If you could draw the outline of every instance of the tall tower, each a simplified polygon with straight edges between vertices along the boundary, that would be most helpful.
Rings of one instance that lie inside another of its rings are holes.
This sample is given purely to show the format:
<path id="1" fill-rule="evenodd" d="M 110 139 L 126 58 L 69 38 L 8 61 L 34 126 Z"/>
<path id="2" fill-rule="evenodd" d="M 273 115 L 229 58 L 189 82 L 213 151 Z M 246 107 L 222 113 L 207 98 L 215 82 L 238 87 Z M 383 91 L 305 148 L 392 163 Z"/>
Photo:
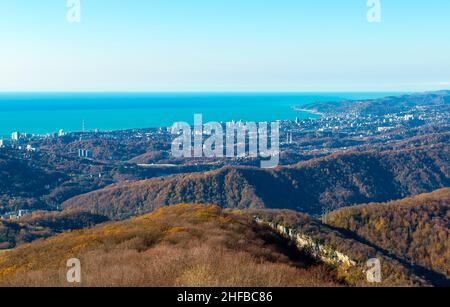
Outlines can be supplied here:
<path id="1" fill-rule="evenodd" d="M 85 130 L 85 122 L 83 118 L 81 125 L 82 130 L 80 136 L 80 142 L 82 141 Z"/>

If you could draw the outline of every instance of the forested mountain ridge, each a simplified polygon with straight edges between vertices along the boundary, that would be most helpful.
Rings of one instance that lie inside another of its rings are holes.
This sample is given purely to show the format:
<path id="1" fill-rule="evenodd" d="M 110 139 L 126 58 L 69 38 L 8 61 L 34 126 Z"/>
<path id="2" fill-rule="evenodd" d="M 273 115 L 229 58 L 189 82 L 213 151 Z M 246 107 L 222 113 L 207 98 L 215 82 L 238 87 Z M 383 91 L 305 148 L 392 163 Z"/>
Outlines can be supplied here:
<path id="1" fill-rule="evenodd" d="M 256 211 L 226 210 L 213 205 L 196 205 L 182 204 L 158 209 L 153 213 L 119 222 L 111 222 L 87 229 L 65 233 L 51 238 L 24 245 L 0 255 L 0 285 L 49 286 L 68 286 L 65 272 L 67 259 L 75 257 L 82 262 L 82 286 L 284 286 L 421 286 L 430 284 L 393 260 L 379 255 L 376 250 L 341 233 L 304 214 L 294 212 L 272 210 Z M 313 260 L 308 250 L 297 249 L 292 243 L 276 234 L 271 228 L 254 221 L 255 214 L 265 218 L 288 222 L 293 221 L 293 226 L 333 248 L 340 249 L 361 263 L 362 267 L 338 267 Z M 364 270 L 367 259 L 378 256 L 385 260 L 383 268 L 384 277 L 380 284 L 368 284 Z"/>
<path id="2" fill-rule="evenodd" d="M 18 197 L 32 197 L 37 195 L 39 196 L 48 192 L 50 186 L 55 186 L 59 181 L 66 180 L 67 177 L 63 173 L 52 170 L 45 169 L 37 165 L 28 162 L 18 157 L 7 155 L 0 151 L 0 194 L 6 194 Z"/>
<path id="3" fill-rule="evenodd" d="M 354 233 L 365 240 L 369 241 L 407 261 L 430 269 L 450 277 L 450 187 L 429 193 L 386 203 L 376 203 L 339 209 L 326 216 L 327 224 L 350 231 Z"/>
<path id="4" fill-rule="evenodd" d="M 445 143 L 418 148 L 393 151 L 353 152 L 334 155 L 301 163 L 291 167 L 282 167 L 272 170 L 265 170 L 253 168 L 228 167 L 215 171 L 167 177 L 117 185 L 69 199 L 63 204 L 65 208 L 74 208 L 87 210 L 116 219 L 147 212 L 171 203 L 212 203 L 231 208 L 278 208 L 291 209 L 317 215 L 345 206 L 370 202 L 382 202 L 427 192 L 450 186 L 450 158 L 449 145 Z"/>
<path id="5" fill-rule="evenodd" d="M 439 91 L 435 92 L 418 93 L 407 95 L 386 97 L 374 99 L 356 100 L 345 100 L 337 102 L 317 102 L 301 106 L 302 109 L 310 110 L 321 113 L 330 114 L 334 114 L 351 113 L 380 115 L 392 113 L 397 113 L 403 110 L 406 110 L 417 107 L 435 107 L 448 109 L 450 106 L 450 91 Z"/>
<path id="6" fill-rule="evenodd" d="M 221 286 L 257 287 L 268 286 L 341 286 L 346 285 L 337 275 L 334 268 L 314 261 L 293 248 L 267 228 L 254 223 L 251 217 L 243 213 L 231 213 L 210 205 L 182 205 L 161 208 L 153 213 L 124 221 L 108 223 L 89 229 L 69 232 L 47 239 L 34 242 L 0 254 L 0 286 L 72 286 L 67 283 L 66 266 L 67 259 L 76 257 L 82 264 L 82 286 L 157 286 L 208 286 L 212 287 Z"/>
<path id="7" fill-rule="evenodd" d="M 38 152 L 20 151 L 7 148 L 1 148 L 0 153 L 0 215 L 5 213 L 24 209 L 36 211 L 37 210 L 54 210 L 65 200 L 77 195 L 98 189 L 105 186 L 111 182 L 105 175 L 101 179 L 97 174 L 102 172 L 103 166 L 96 163 L 91 163 L 73 158 L 61 157 L 43 152 Z M 85 173 L 95 174 L 90 176 Z"/>
<path id="8" fill-rule="evenodd" d="M 310 254 L 316 259 L 332 265 L 337 268 L 340 275 L 351 284 L 360 286 L 367 285 L 367 262 L 371 259 L 378 259 L 381 264 L 382 286 L 433 285 L 442 285 L 442 278 L 439 274 L 415 267 L 371 243 L 356 236 L 352 233 L 344 229 L 340 229 L 325 223 L 323 219 L 319 220 L 308 215 L 290 210 L 256 209 L 247 211 L 260 223 L 269 225 L 274 231 L 289 239 L 302 250 Z"/>
<path id="9" fill-rule="evenodd" d="M 86 228 L 107 221 L 106 217 L 86 212 L 81 212 L 68 210 L 61 212 L 35 212 L 18 220 L 0 220 L 0 250 L 5 249 L 10 249 L 22 244 L 29 243 L 37 239 L 50 237 L 59 233 L 70 230 Z"/>

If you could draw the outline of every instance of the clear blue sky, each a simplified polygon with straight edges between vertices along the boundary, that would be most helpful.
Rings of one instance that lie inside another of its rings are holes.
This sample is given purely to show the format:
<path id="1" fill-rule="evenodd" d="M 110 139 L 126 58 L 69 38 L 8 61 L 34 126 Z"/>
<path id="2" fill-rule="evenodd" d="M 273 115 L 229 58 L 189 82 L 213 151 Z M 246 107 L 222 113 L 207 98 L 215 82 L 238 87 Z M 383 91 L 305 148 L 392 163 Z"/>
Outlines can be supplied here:
<path id="1" fill-rule="evenodd" d="M 366 21 L 366 0 L 102 0 L 81 0 L 81 24 L 71 24 L 66 21 L 66 0 L 0 0 L 0 91 L 415 91 L 450 88 L 450 0 L 382 0 L 382 22 L 377 25 Z"/>

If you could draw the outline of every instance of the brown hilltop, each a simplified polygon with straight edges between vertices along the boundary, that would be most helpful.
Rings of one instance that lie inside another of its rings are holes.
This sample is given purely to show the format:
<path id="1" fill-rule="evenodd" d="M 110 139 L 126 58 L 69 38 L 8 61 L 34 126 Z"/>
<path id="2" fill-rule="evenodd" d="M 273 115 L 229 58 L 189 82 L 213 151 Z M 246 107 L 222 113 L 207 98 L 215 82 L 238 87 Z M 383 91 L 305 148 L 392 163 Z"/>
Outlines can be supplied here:
<path id="1" fill-rule="evenodd" d="M 66 279 L 66 261 L 74 257 L 81 260 L 83 286 L 293 286 L 337 286 L 341 285 L 334 269 L 326 265 L 313 263 L 309 258 L 291 250 L 289 246 L 266 227 L 255 224 L 250 216 L 240 213 L 225 212 L 217 206 L 199 205 L 180 205 L 161 208 L 153 213 L 124 221 L 107 223 L 94 228 L 70 232 L 19 247 L 12 251 L 0 254 L 0 286 L 70 286 Z"/>

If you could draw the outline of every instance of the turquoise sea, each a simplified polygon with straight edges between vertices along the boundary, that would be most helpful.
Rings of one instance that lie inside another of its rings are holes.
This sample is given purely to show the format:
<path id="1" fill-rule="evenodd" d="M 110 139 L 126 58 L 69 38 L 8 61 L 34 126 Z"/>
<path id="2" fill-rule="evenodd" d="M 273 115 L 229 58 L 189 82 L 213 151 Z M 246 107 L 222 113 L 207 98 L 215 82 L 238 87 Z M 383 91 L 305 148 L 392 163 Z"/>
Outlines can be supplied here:
<path id="1" fill-rule="evenodd" d="M 66 131 L 81 131 L 84 120 L 86 130 L 100 129 L 100 131 L 139 128 L 171 126 L 175 122 L 182 121 L 192 123 L 194 114 L 203 114 L 203 122 L 241 120 L 259 122 L 300 118 L 317 117 L 314 115 L 293 110 L 293 106 L 320 101 L 336 101 L 346 99 L 378 98 L 390 93 L 225 93 L 76 93 L 1 93 L 0 98 L 0 136 L 9 137 L 14 130 L 25 133 L 42 134 L 57 132 L 60 128 Z"/>

